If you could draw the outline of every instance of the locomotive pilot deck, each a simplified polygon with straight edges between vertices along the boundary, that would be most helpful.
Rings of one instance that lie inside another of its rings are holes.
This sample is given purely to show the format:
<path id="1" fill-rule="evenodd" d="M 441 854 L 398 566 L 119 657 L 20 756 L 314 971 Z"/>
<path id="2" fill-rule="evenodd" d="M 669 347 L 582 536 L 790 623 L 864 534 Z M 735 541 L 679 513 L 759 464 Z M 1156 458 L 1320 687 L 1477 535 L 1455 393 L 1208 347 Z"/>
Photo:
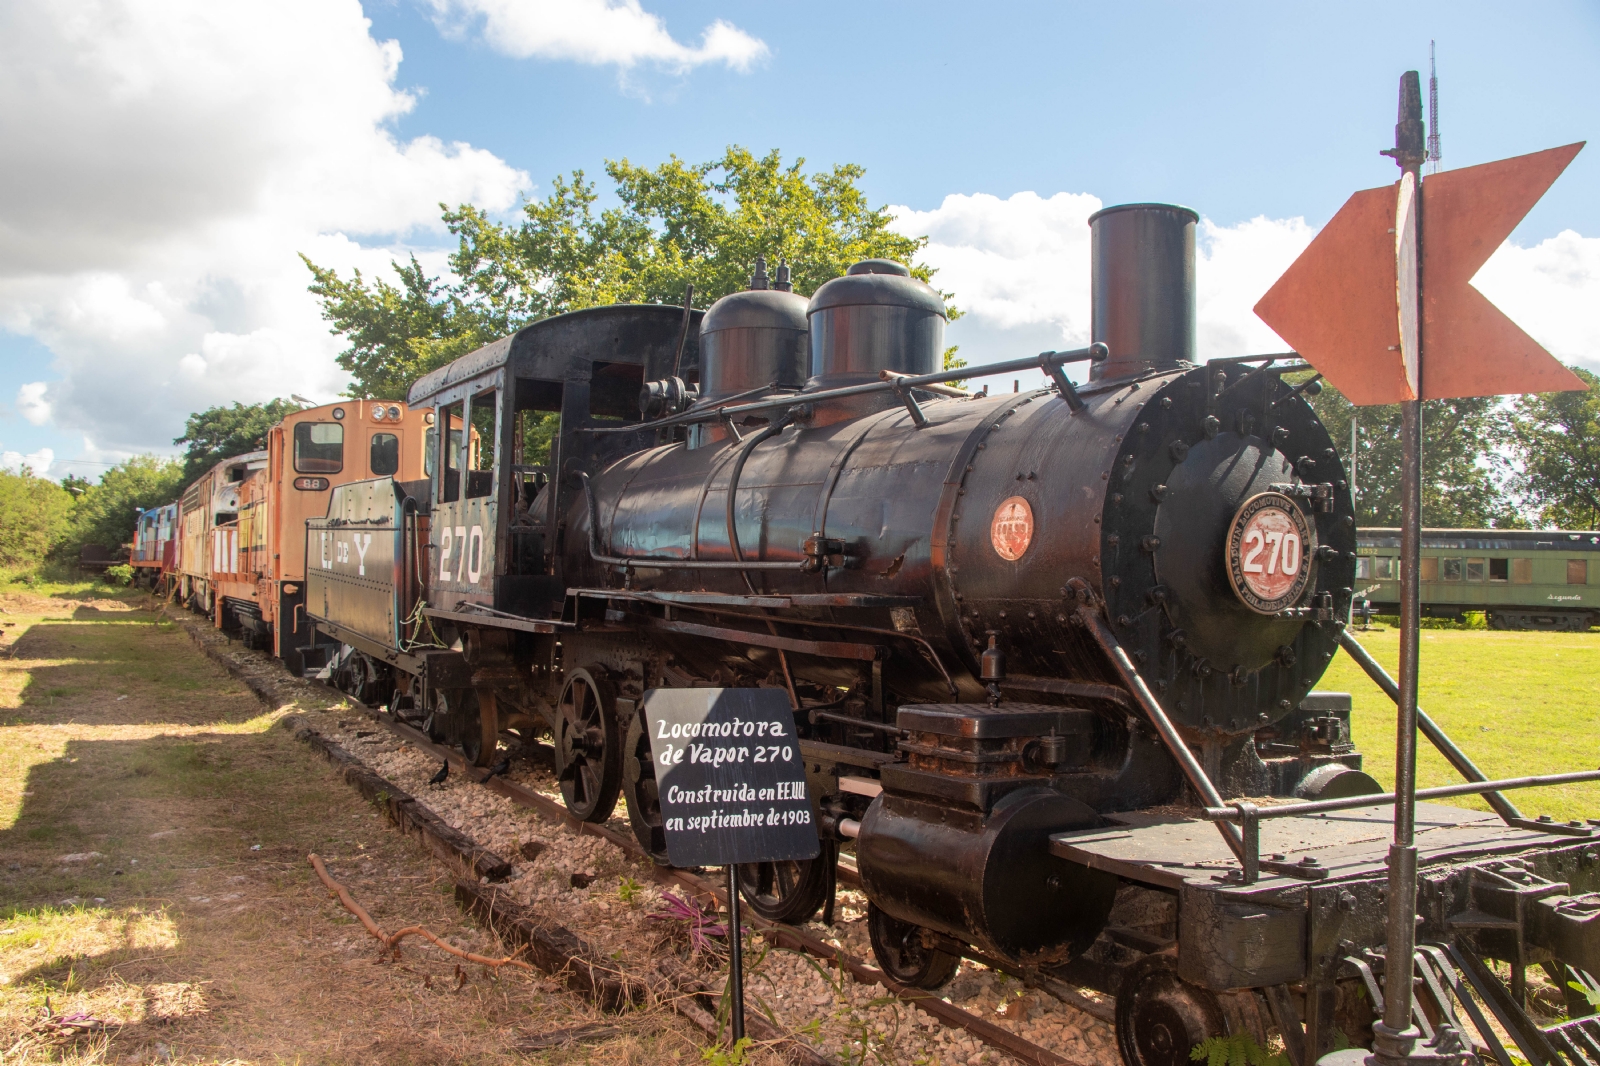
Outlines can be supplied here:
<path id="1" fill-rule="evenodd" d="M 1277 864 L 1304 865 L 1305 873 L 1298 877 L 1263 869 L 1261 879 L 1249 887 L 1217 878 L 1238 877 L 1242 867 L 1212 824 L 1191 814 L 1138 811 L 1106 815 L 1115 827 L 1055 834 L 1050 837 L 1053 855 L 1153 886 L 1177 889 L 1189 884 L 1278 895 L 1291 886 L 1331 880 L 1382 876 L 1393 835 L 1393 806 L 1376 805 L 1356 809 L 1267 820 L 1261 823 L 1261 853 Z M 1549 834 L 1508 826 L 1492 812 L 1421 803 L 1415 808 L 1419 866 L 1472 854 L 1475 858 L 1549 844 Z"/>

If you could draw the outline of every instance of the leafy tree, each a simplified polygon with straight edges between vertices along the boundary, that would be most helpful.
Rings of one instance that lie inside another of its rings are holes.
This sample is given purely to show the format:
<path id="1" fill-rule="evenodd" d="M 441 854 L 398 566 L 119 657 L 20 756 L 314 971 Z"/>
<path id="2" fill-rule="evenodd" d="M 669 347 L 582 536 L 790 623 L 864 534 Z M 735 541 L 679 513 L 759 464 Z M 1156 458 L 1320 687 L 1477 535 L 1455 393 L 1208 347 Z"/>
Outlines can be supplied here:
<path id="1" fill-rule="evenodd" d="M 1600 390 L 1600 377 L 1576 366 L 1571 368 L 1590 389 L 1517 397 L 1505 422 L 1505 441 L 1521 468 L 1511 476 L 1512 487 L 1548 526 L 1570 529 L 1600 529 Z"/>
<path id="2" fill-rule="evenodd" d="M 60 545 L 70 531 L 73 508 L 73 496 L 55 482 L 35 476 L 29 467 L 23 466 L 18 473 L 0 470 L 0 567 L 35 567 L 51 551 Z"/>
<path id="3" fill-rule="evenodd" d="M 466 352 L 542 317 L 610 302 L 682 303 L 686 284 L 692 283 L 700 306 L 745 287 L 756 255 L 790 263 L 795 291 L 805 295 L 863 257 L 892 258 L 912 265 L 913 275 L 929 281 L 932 271 L 912 261 L 927 240 L 894 233 L 886 207 L 871 208 L 858 184 L 865 170 L 849 163 L 806 175 L 803 158 L 785 166 L 776 150 L 759 157 L 735 145 L 716 161 L 689 165 L 675 157 L 652 169 L 623 160 L 606 163 L 619 206 L 600 210 L 595 186 L 578 170 L 569 179 L 557 178 L 547 199 L 526 204 L 516 225 L 497 223 L 471 204 L 444 210 L 443 219 L 460 242 L 450 261 L 455 283 L 428 277 L 416 261 L 395 265 L 399 286 L 380 279 L 370 283 L 357 272 L 349 280 L 306 260 L 325 317 L 350 344 L 338 361 L 353 377 L 350 396 L 400 397 L 418 377 Z"/>
<path id="4" fill-rule="evenodd" d="M 1426 401 L 1423 406 L 1423 525 L 1446 528 L 1525 528 L 1527 524 L 1496 477 L 1497 458 L 1492 451 L 1502 432 L 1497 397 Z M 1397 527 L 1401 519 L 1400 477 L 1402 454 L 1400 405 L 1384 405 L 1357 409 L 1329 384 L 1312 402 L 1349 468 L 1350 424 L 1353 414 L 1358 424 L 1356 518 L 1359 527 Z"/>
<path id="5" fill-rule="evenodd" d="M 145 455 L 128 459 L 107 471 L 98 484 L 92 485 L 78 498 L 73 512 L 70 544 L 77 547 L 87 544 L 97 544 L 113 549 L 131 541 L 139 511 L 166 504 L 177 498 L 188 481 L 184 465 L 174 460 Z"/>
<path id="6" fill-rule="evenodd" d="M 229 406 L 215 406 L 188 416 L 183 436 L 175 439 L 174 444 L 188 444 L 182 469 L 184 485 L 219 461 L 264 447 L 268 431 L 286 416 L 302 409 L 298 403 L 285 399 L 275 399 L 263 404 L 243 404 L 236 402 Z"/>

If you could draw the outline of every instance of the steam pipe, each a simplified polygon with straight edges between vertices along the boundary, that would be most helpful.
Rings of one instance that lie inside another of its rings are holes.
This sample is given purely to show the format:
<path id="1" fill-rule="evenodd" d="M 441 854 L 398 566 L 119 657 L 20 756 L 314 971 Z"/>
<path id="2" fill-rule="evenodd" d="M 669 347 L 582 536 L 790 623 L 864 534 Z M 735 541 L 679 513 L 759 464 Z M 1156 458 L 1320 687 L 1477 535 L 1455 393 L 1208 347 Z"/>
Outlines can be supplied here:
<path id="1" fill-rule="evenodd" d="M 797 406 L 859 395 L 914 388 L 980 376 L 1061 366 L 1067 363 L 1089 361 L 1100 364 L 1110 357 L 1110 350 L 1105 344 L 1097 342 L 1086 348 L 1051 353 L 1047 356 L 1034 356 L 976 367 L 969 367 L 927 375 L 899 377 L 892 381 L 881 381 L 814 392 L 791 394 L 786 397 L 733 406 L 724 406 L 688 412 L 646 423 L 634 423 L 618 427 L 582 427 L 577 431 L 598 434 L 633 433 L 675 425 L 719 421 L 744 414 Z"/>
<path id="2" fill-rule="evenodd" d="M 1078 608 L 1078 616 L 1114 665 L 1123 682 L 1133 693 L 1170 753 L 1179 764 L 1190 784 L 1208 809 L 1223 808 L 1222 798 L 1140 675 L 1125 651 L 1097 612 L 1088 606 Z M 1246 849 L 1240 828 L 1228 821 L 1217 821 L 1217 825 L 1225 842 L 1242 863 L 1246 862 Z"/>

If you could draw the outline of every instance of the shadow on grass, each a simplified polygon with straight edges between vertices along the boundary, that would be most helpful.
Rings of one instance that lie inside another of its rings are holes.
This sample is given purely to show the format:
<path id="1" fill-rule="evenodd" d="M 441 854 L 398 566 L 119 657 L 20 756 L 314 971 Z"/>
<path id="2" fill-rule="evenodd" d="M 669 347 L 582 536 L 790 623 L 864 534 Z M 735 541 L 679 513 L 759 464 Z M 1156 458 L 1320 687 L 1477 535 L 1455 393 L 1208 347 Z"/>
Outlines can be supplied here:
<path id="1" fill-rule="evenodd" d="M 28 678 L 21 690 L 18 709 L 5 715 L 9 724 L 178 725 L 238 724 L 260 715 L 261 706 L 245 689 L 209 660 L 195 654 L 188 636 L 177 626 L 145 612 L 99 612 L 87 607 L 77 612 L 78 621 L 34 623 L 17 641 L 9 663 L 27 670 Z"/>

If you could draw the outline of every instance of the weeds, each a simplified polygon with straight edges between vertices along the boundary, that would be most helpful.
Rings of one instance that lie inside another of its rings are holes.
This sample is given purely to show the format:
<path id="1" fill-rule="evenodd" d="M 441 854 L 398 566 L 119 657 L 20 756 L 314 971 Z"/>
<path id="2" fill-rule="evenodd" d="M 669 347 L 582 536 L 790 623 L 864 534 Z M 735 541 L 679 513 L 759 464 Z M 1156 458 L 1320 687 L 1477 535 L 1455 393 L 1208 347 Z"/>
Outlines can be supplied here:
<path id="1" fill-rule="evenodd" d="M 642 888 L 641 884 L 630 876 L 624 876 L 619 880 L 618 895 L 623 904 L 631 905 L 635 902 Z"/>
<path id="2" fill-rule="evenodd" d="M 650 920 L 679 921 L 687 923 L 689 941 L 693 955 L 714 949 L 709 937 L 724 937 L 729 934 L 726 925 L 714 921 L 713 917 L 692 902 L 684 899 L 671 892 L 662 892 L 662 898 L 665 910 L 647 915 Z"/>
<path id="3" fill-rule="evenodd" d="M 1208 1038 L 1195 1046 L 1190 1053 L 1191 1060 L 1204 1063 L 1208 1066 L 1290 1066 L 1287 1054 L 1270 1052 L 1257 1043 L 1249 1033 L 1241 1031 L 1225 1036 L 1216 1036 Z"/>

